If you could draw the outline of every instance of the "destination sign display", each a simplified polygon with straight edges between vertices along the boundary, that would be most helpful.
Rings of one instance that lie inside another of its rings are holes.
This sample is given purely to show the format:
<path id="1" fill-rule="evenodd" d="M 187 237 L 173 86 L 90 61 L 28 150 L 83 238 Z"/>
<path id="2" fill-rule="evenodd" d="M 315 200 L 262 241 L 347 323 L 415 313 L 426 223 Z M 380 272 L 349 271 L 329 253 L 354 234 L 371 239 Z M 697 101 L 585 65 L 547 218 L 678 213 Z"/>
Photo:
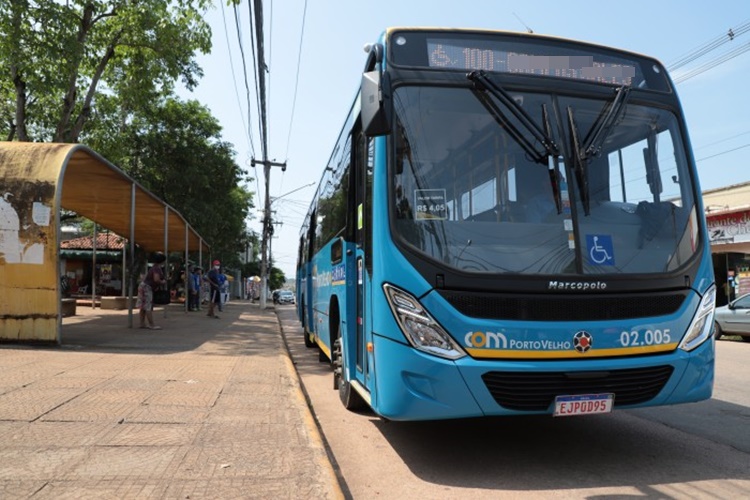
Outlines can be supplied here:
<path id="1" fill-rule="evenodd" d="M 658 90 L 668 90 L 669 86 L 662 66 L 653 60 L 613 49 L 561 39 L 504 33 L 424 32 L 406 32 L 392 33 L 390 47 L 393 65 L 398 66 L 418 66 L 436 69 L 471 71 L 479 70 L 504 73 L 537 75 L 572 79 Z"/>

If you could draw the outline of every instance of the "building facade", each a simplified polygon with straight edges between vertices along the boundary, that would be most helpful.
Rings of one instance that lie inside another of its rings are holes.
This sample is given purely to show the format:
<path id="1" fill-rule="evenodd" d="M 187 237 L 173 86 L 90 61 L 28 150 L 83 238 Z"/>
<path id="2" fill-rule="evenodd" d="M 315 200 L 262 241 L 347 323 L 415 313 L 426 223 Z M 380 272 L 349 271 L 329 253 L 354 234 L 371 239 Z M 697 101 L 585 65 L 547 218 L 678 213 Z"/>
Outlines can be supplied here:
<path id="1" fill-rule="evenodd" d="M 741 295 L 750 292 L 750 182 L 746 182 L 703 192 L 703 198 L 717 286 L 717 305 L 723 305 Z"/>

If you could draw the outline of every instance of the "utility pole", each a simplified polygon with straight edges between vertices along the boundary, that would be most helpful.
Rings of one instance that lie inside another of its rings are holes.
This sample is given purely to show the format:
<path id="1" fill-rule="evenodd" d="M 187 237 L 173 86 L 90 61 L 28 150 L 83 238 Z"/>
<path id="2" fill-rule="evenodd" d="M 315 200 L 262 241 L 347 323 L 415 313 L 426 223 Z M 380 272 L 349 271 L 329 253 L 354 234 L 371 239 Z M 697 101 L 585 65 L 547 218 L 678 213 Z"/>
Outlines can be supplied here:
<path id="1" fill-rule="evenodd" d="M 262 223 L 261 264 L 261 281 L 260 308 L 265 310 L 267 302 L 268 264 L 268 240 L 272 231 L 270 205 L 271 207 L 270 188 L 270 171 L 272 166 L 281 167 L 283 173 L 286 169 L 286 162 L 281 163 L 267 160 L 259 161 L 251 158 L 251 166 L 264 165 L 265 189 L 265 198 Z"/>

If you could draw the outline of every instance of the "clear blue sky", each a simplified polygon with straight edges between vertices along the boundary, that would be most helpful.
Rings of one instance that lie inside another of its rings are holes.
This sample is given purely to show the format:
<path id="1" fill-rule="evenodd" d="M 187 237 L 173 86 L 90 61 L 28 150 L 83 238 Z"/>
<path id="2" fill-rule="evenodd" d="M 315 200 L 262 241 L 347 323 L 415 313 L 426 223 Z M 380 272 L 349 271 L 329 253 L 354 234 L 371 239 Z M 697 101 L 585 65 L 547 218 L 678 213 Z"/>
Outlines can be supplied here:
<path id="1" fill-rule="evenodd" d="M 265 55 L 267 62 L 269 159 L 288 162 L 287 172 L 272 168 L 270 196 L 282 198 L 274 202 L 276 233 L 271 246 L 275 263 L 291 279 L 294 275 L 299 228 L 315 187 L 307 187 L 288 195 L 283 195 L 319 179 L 359 84 L 365 60 L 364 44 L 375 40 L 387 26 L 431 26 L 494 29 L 524 31 L 527 25 L 536 33 L 588 41 L 654 56 L 668 66 L 692 51 L 714 40 L 731 29 L 750 21 L 750 3 L 745 0 L 707 2 L 700 0 L 635 0 L 630 3 L 592 1 L 532 0 L 509 2 L 498 0 L 382 0 L 374 3 L 357 0 L 308 0 L 300 56 L 300 40 L 305 0 L 285 0 L 281 2 L 264 2 Z M 677 85 L 687 119 L 703 190 L 750 181 L 750 50 Z M 264 200 L 262 167 L 254 171 L 248 162 L 253 155 L 250 134 L 257 159 L 261 159 L 261 151 L 247 0 L 239 7 L 241 32 L 250 89 L 250 117 L 233 9 L 219 4 L 205 17 L 213 29 L 213 53 L 197 58 L 206 75 L 194 93 L 181 92 L 183 98 L 195 99 L 208 106 L 223 126 L 223 139 L 234 144 L 238 162 L 256 178 L 251 187 L 256 193 L 256 205 L 261 208 Z M 750 44 L 749 32 L 684 68 L 683 72 L 704 64 L 731 50 Z M 257 212 L 248 226 L 258 232 L 260 216 Z M 297 79 L 296 105 L 292 114 Z"/>

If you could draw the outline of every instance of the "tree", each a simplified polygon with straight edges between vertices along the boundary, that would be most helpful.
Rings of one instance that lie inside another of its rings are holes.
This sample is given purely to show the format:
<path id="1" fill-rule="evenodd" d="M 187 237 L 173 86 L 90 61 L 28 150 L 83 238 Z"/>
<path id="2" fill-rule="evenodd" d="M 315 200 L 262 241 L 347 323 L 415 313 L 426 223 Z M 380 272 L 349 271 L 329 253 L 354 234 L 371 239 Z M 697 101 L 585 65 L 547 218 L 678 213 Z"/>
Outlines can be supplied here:
<path id="1" fill-rule="evenodd" d="M 286 282 L 286 278 L 282 270 L 275 267 L 271 267 L 269 273 L 269 286 L 271 290 L 275 290 L 283 287 Z"/>
<path id="2" fill-rule="evenodd" d="M 195 87 L 202 72 L 195 62 L 195 52 L 210 52 L 210 29 L 201 15 L 211 5 L 211 0 L 1 0 L 0 5 L 0 64 L 8 70 L 0 78 L 0 132 L 9 140 L 67 142 L 84 141 L 184 215 L 212 247 L 212 254 L 231 266 L 239 264 L 238 254 L 245 250 L 245 220 L 252 206 L 252 195 L 242 184 L 245 175 L 235 162 L 232 145 L 221 140 L 221 126 L 205 107 L 194 101 L 182 102 L 173 98 L 175 82 L 180 78 L 187 89 Z"/>
<path id="3" fill-rule="evenodd" d="M 76 0 L 14 0 L 0 2 L 0 64 L 8 70 L 0 81 L 0 129 L 8 140 L 39 140 L 76 143 L 99 100 L 117 95 L 120 110 L 136 109 L 160 96 L 169 95 L 180 77 L 188 89 L 194 87 L 201 72 L 194 59 L 195 51 L 210 52 L 210 29 L 202 17 L 211 0 Z"/>
<path id="4" fill-rule="evenodd" d="M 249 180 L 234 160 L 235 152 L 230 144 L 221 140 L 221 127 L 206 107 L 195 101 L 184 102 L 172 97 L 145 108 L 126 123 L 119 125 L 119 133 L 111 135 L 107 126 L 94 129 L 86 136 L 87 142 L 131 176 L 182 214 L 205 239 L 212 248 L 212 254 L 229 266 L 239 266 L 239 255 L 245 252 L 249 236 L 244 222 L 253 206 L 252 195 L 243 184 Z"/>

